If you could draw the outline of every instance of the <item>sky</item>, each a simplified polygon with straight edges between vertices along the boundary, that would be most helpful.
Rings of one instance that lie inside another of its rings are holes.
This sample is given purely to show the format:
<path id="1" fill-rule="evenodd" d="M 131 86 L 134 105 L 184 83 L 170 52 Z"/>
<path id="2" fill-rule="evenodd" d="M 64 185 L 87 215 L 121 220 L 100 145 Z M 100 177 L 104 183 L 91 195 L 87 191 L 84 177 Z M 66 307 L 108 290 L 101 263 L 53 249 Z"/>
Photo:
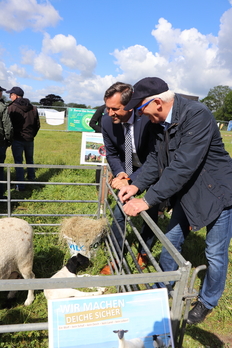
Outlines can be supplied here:
<path id="1" fill-rule="evenodd" d="M 24 96 L 33 102 L 37 102 L 49 94 L 61 95 L 65 103 L 85 104 L 91 107 L 102 105 L 105 90 L 117 81 L 133 84 L 144 77 L 153 76 L 160 77 L 168 83 L 170 89 L 176 92 L 198 96 L 202 99 L 207 96 L 210 89 L 220 85 L 232 87 L 232 0 L 120 0 L 114 1 L 99 0 L 0 0 L 0 86 L 8 89 L 19 85 L 25 92 Z"/>

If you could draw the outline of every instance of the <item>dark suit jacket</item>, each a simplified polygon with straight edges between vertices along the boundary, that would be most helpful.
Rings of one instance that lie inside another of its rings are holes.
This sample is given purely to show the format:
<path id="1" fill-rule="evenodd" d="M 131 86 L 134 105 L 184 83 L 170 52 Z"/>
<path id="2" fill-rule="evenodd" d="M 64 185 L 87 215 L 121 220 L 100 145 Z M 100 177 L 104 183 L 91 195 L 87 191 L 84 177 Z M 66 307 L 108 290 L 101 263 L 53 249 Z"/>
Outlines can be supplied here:
<path id="1" fill-rule="evenodd" d="M 125 172 L 125 139 L 123 126 L 121 123 L 117 124 L 114 124 L 108 114 L 105 114 L 102 118 L 102 131 L 104 142 L 106 149 L 106 157 L 109 165 L 112 171 L 114 176 L 121 172 Z M 152 148 L 152 138 L 150 132 L 151 127 L 151 123 L 148 117 L 143 115 L 139 117 L 135 115 L 134 118 L 134 138 L 136 150 L 139 159 L 142 164 L 144 163 L 148 154 Z M 136 178 L 142 167 L 138 168 L 134 168 L 134 172 L 132 173 L 130 177 L 132 181 Z"/>

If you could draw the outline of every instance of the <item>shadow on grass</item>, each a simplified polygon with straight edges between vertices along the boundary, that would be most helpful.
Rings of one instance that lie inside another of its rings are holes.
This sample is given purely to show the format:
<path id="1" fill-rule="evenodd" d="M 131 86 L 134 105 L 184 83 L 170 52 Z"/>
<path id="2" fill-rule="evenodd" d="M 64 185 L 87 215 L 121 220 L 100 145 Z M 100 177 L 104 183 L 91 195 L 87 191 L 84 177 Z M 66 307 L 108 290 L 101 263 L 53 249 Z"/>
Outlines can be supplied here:
<path id="1" fill-rule="evenodd" d="M 63 267 L 64 257 L 65 254 L 63 250 L 61 250 L 59 246 L 56 247 L 54 246 L 51 247 L 45 250 L 41 250 L 35 253 L 34 260 L 34 265 L 33 269 L 36 278 L 49 278 L 53 275 L 59 270 Z"/>
<path id="2" fill-rule="evenodd" d="M 188 346 L 187 343 L 185 343 L 187 339 L 187 336 L 189 336 L 195 341 L 199 342 L 203 347 L 218 348 L 225 348 L 229 346 L 225 345 L 225 342 L 221 341 L 215 334 L 202 329 L 198 327 L 187 327 L 186 329 L 185 336 L 185 340 L 183 346 L 183 348 L 188 348 L 189 344 Z"/>
<path id="3" fill-rule="evenodd" d="M 49 182 L 53 176 L 57 176 L 59 173 L 63 171 L 63 169 L 55 168 L 50 168 L 52 169 L 48 169 L 43 173 L 38 175 L 36 179 L 34 184 L 26 184 L 25 186 L 25 190 L 21 191 L 17 191 L 14 189 L 11 190 L 11 199 L 30 199 L 33 190 L 41 191 L 46 185 L 44 184 L 36 184 L 36 182 Z M 0 214 L 6 213 L 7 207 L 7 202 L 0 202 Z M 11 210 L 13 210 L 17 208 L 20 204 L 20 202 L 11 202 Z M 14 172 L 11 177 L 11 181 L 16 181 L 15 174 Z M 26 179 L 25 182 L 27 182 Z M 7 196 L 7 191 L 6 194 Z"/>
<path id="4" fill-rule="evenodd" d="M 46 171 L 42 173 L 37 175 L 36 179 L 34 184 L 26 185 L 25 186 L 25 191 L 19 192 L 17 192 L 24 196 L 24 198 L 30 198 L 31 194 L 32 191 L 36 189 L 36 190 L 40 191 L 47 185 L 45 184 L 36 184 L 36 182 L 47 182 L 51 181 L 51 178 L 61 173 L 64 169 L 54 168 L 55 169 L 51 168 L 52 169 L 46 169 Z"/>

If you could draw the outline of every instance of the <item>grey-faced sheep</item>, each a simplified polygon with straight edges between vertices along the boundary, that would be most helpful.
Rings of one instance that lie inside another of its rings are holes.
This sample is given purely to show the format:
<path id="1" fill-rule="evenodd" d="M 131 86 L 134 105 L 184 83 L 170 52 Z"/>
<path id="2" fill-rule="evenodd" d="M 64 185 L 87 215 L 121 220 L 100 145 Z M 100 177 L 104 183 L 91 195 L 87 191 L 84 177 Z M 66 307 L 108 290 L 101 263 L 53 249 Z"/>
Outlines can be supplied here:
<path id="1" fill-rule="evenodd" d="M 0 279 L 13 279 L 17 278 L 20 273 L 24 279 L 28 279 L 36 277 L 32 271 L 33 265 L 33 258 L 34 254 L 33 249 L 33 230 L 29 223 L 22 219 L 12 217 L 0 219 L 0 241 L 1 239 L 0 248 Z M 33 302 L 34 298 L 34 290 L 29 290 L 27 298 L 24 304 L 27 306 Z M 16 291 L 10 291 L 8 295 L 8 299 L 14 298 Z"/>
<path id="2" fill-rule="evenodd" d="M 69 259 L 66 265 L 60 270 L 51 277 L 54 278 L 68 278 L 79 277 L 90 276 L 89 274 L 77 275 L 76 274 L 79 267 L 88 266 L 89 262 L 89 259 L 81 254 L 77 254 Z M 52 289 L 46 289 L 44 290 L 44 294 L 47 299 L 57 299 L 73 297 L 79 297 L 94 296 L 103 294 L 106 288 L 98 287 L 96 292 L 85 292 L 70 288 Z"/>
<path id="3" fill-rule="evenodd" d="M 143 341 L 139 338 L 134 338 L 129 340 L 125 340 L 124 335 L 124 334 L 128 332 L 128 330 L 114 330 L 113 332 L 118 334 L 119 345 L 118 348 L 144 348 L 144 346 Z"/>

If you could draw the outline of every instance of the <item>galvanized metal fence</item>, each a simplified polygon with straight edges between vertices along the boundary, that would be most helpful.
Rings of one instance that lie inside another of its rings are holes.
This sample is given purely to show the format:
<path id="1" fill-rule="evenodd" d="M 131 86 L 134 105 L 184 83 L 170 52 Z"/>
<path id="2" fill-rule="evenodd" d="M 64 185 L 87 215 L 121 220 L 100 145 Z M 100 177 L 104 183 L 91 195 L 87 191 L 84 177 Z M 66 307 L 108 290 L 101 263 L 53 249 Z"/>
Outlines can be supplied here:
<path id="1" fill-rule="evenodd" d="M 154 233 L 157 238 L 167 250 L 178 265 L 178 270 L 170 272 L 163 272 L 160 267 L 157 260 L 153 257 L 152 253 L 147 247 L 133 223 L 131 218 L 125 215 L 126 226 L 130 226 L 130 228 L 133 232 L 135 241 L 139 242 L 147 253 L 150 263 L 154 267 L 155 271 L 148 273 L 141 269 L 125 233 L 121 231 L 124 241 L 124 252 L 120 253 L 120 249 L 111 230 L 111 223 L 114 218 L 112 206 L 116 203 L 122 208 L 121 204 L 118 200 L 116 193 L 112 190 L 108 181 L 109 173 L 109 167 L 103 166 L 101 172 L 101 184 L 91 183 L 45 182 L 25 182 L 26 185 L 34 184 L 39 185 L 60 185 L 99 186 L 98 200 L 42 200 L 42 202 L 63 203 L 61 202 L 80 203 L 93 203 L 98 206 L 97 212 L 87 215 L 98 217 L 103 216 L 107 218 L 109 231 L 104 242 L 108 256 L 109 265 L 113 264 L 112 271 L 112 275 L 107 277 L 94 277 L 54 279 L 34 279 L 0 280 L 0 291 L 25 290 L 33 289 L 36 290 L 71 287 L 76 288 L 103 286 L 116 286 L 118 292 L 136 291 L 141 289 L 141 284 L 147 290 L 151 289 L 151 284 L 158 282 L 163 282 L 167 288 L 170 299 L 170 308 L 172 328 L 175 342 L 175 347 L 181 347 L 183 339 L 187 316 L 191 300 L 197 293 L 194 289 L 194 282 L 198 272 L 206 266 L 201 266 L 196 269 L 190 278 L 191 263 L 183 258 L 183 257 L 168 240 L 165 235 L 154 222 L 146 212 L 141 213 L 142 219 L 147 223 Z M 15 217 L 35 216 L 36 214 L 15 214 L 11 207 L 12 203 L 22 201 L 19 199 L 11 199 L 11 185 L 19 184 L 19 181 L 11 181 L 11 168 L 19 166 L 27 167 L 23 165 L 4 164 L 7 170 L 7 180 L 0 183 L 7 183 L 7 198 L 0 201 L 7 203 L 7 211 L 0 216 L 17 216 Z M 48 323 L 34 323 L 30 324 L 6 325 L 0 325 L 0 333 L 7 332 L 43 330 L 48 330 Z M 29 165 L 30 167 L 41 168 L 82 169 L 89 170 L 97 169 L 97 167 L 78 166 L 44 165 Z M 39 216 L 44 217 L 73 216 L 79 214 L 70 214 L 38 214 Z M 126 255 L 130 255 L 136 268 L 136 274 L 132 272 Z M 39 200 L 23 199 L 22 202 L 35 202 Z M 59 225 L 59 223 L 46 223 L 45 226 L 50 226 Z M 174 289 L 171 285 L 170 282 L 175 282 Z"/>

